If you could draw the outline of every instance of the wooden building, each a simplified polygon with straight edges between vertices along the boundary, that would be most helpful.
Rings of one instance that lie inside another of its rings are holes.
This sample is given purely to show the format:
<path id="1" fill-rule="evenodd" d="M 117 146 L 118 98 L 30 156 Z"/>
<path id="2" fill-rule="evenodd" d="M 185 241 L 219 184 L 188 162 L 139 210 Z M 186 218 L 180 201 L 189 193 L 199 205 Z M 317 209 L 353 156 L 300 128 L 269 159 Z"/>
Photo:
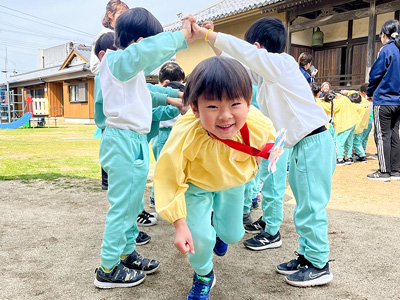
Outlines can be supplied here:
<path id="1" fill-rule="evenodd" d="M 367 80 L 370 69 L 381 46 L 379 38 L 380 29 L 384 22 L 391 19 L 399 19 L 400 0 L 354 0 L 350 1 L 336 0 L 219 0 L 204 8 L 192 13 L 199 23 L 208 20 L 214 21 L 216 31 L 228 33 L 243 39 L 246 29 L 257 19 L 267 16 L 278 17 L 286 26 L 288 30 L 286 51 L 297 59 L 301 52 L 309 52 L 313 54 L 315 67 L 319 70 L 317 77 L 318 82 L 329 81 L 335 89 L 356 88 Z M 12 76 L 8 81 L 9 88 L 20 94 L 22 90 L 25 96 L 48 98 L 50 105 L 50 116 L 63 116 L 67 122 L 93 122 L 94 112 L 94 76 L 89 69 L 90 47 L 74 47 L 61 65 L 40 69 L 36 71 Z M 205 41 L 195 41 L 186 49 L 177 53 L 176 61 L 188 75 L 201 60 L 215 55 Z M 177 20 L 164 26 L 164 31 L 175 31 L 180 29 L 181 21 Z M 323 42 L 316 45 L 313 41 L 313 36 L 316 31 L 322 31 L 324 36 Z M 147 77 L 150 82 L 157 83 L 157 69 Z"/>

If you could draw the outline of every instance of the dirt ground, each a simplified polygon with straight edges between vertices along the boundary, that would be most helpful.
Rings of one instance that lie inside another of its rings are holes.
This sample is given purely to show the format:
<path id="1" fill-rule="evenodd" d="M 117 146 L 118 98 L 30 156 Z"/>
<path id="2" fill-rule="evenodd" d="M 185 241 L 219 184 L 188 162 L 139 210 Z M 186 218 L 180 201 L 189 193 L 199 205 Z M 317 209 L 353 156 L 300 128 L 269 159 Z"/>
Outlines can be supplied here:
<path id="1" fill-rule="evenodd" d="M 153 239 L 145 246 L 138 246 L 138 251 L 145 256 L 161 260 L 162 266 L 156 274 L 148 276 L 144 283 L 135 288 L 103 290 L 98 289 L 93 285 L 94 269 L 98 266 L 101 243 L 108 203 L 105 192 L 100 190 L 100 183 L 92 180 L 76 180 L 66 179 L 50 183 L 42 180 L 26 183 L 18 181 L 0 181 L 0 273 L 1 299 L 184 299 L 191 286 L 192 271 L 186 257 L 178 252 L 173 245 L 173 226 L 161 219 L 156 226 L 143 228 Z M 331 246 L 331 270 L 334 275 L 334 281 L 328 285 L 314 288 L 296 288 L 285 284 L 283 276 L 275 273 L 275 265 L 294 258 L 294 252 L 297 248 L 297 237 L 292 220 L 294 201 L 289 185 L 284 200 L 284 219 L 281 229 L 283 244 L 281 248 L 257 252 L 247 250 L 241 242 L 230 246 L 226 256 L 214 258 L 217 282 L 211 293 L 211 299 L 400 299 L 399 288 L 400 269 L 397 264 L 400 247 L 400 181 L 387 183 L 366 180 L 365 175 L 377 168 L 377 161 L 369 160 L 367 164 L 358 164 L 337 168 L 334 177 L 331 202 L 328 207 L 329 235 Z M 261 210 L 251 212 L 254 220 L 261 215 Z M 148 199 L 152 178 L 150 174 L 146 198 Z M 250 233 L 243 238 L 251 238 Z"/>

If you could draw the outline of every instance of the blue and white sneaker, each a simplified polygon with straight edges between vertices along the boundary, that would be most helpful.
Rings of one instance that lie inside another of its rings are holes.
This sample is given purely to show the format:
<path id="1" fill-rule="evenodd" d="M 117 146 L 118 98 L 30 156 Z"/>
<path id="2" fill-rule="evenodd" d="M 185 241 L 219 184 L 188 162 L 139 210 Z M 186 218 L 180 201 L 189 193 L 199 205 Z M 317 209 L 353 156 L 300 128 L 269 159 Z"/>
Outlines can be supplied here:
<path id="1" fill-rule="evenodd" d="M 229 245 L 224 242 L 217 236 L 216 239 L 216 243 L 214 247 L 213 252 L 218 256 L 224 256 L 226 253 Z"/>
<path id="2" fill-rule="evenodd" d="M 268 249 L 276 248 L 281 246 L 282 244 L 281 236 L 279 231 L 274 235 L 273 236 L 264 231 L 264 229 L 261 229 L 260 233 L 253 237 L 243 242 L 244 246 L 252 250 L 258 251 Z"/>
<path id="3" fill-rule="evenodd" d="M 121 264 L 130 269 L 142 271 L 147 274 L 151 274 L 155 272 L 159 267 L 160 266 L 160 262 L 156 260 L 150 259 L 145 258 L 142 256 L 135 250 L 127 257 L 123 260 L 121 260 Z"/>
<path id="4" fill-rule="evenodd" d="M 259 208 L 258 197 L 256 197 L 252 199 L 252 203 L 251 210 L 256 209 L 258 209 Z"/>
<path id="5" fill-rule="evenodd" d="M 286 263 L 283 263 L 277 266 L 276 269 L 277 272 L 284 275 L 289 275 L 295 273 L 307 265 L 311 265 L 311 263 L 302 255 L 295 252 L 295 253 L 298 257 Z"/>
<path id="6" fill-rule="evenodd" d="M 119 264 L 112 269 L 111 272 L 105 272 L 103 267 L 99 267 L 99 268 L 95 270 L 96 276 L 94 281 L 94 285 L 99 288 L 107 289 L 110 288 L 119 288 L 132 287 L 137 285 L 144 281 L 146 276 L 144 272 L 127 268 L 123 264 Z"/>
<path id="7" fill-rule="evenodd" d="M 215 276 L 213 271 L 211 271 L 208 275 L 205 276 L 201 276 L 196 273 L 194 273 L 193 279 L 193 283 L 192 288 L 189 292 L 188 297 L 187 295 L 186 300 L 209 300 L 209 295 L 210 291 L 215 284 L 216 281 Z"/>
<path id="8" fill-rule="evenodd" d="M 319 269 L 311 265 L 307 265 L 296 272 L 290 275 L 286 276 L 286 282 L 291 285 L 298 287 L 308 287 L 320 285 L 325 285 L 333 280 L 333 274 L 329 270 L 329 263 L 325 263 L 327 264 L 321 269 Z"/>
<path id="9" fill-rule="evenodd" d="M 151 208 L 155 208 L 155 201 L 153 197 L 150 197 L 150 202 L 149 207 Z"/>

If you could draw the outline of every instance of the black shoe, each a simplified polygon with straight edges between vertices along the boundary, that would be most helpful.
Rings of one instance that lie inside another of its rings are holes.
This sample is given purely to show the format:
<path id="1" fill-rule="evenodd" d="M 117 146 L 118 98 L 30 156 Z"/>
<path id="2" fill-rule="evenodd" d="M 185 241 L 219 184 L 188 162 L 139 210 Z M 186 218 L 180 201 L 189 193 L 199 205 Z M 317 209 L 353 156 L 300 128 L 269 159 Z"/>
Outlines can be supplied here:
<path id="1" fill-rule="evenodd" d="M 138 215 L 137 220 L 138 227 L 139 226 L 152 226 L 156 224 L 157 223 L 157 219 L 154 215 L 149 213 L 144 210 L 143 211 L 142 213 Z M 154 214 L 156 214 L 155 212 Z"/>
<path id="2" fill-rule="evenodd" d="M 244 241 L 244 246 L 252 250 L 260 251 L 261 250 L 276 248 L 281 246 L 282 244 L 280 233 L 279 231 L 273 236 L 269 234 L 262 229 L 260 233 L 252 238 Z"/>
<path id="3" fill-rule="evenodd" d="M 344 160 L 345 165 L 349 165 L 354 163 L 353 159 L 348 157 L 345 157 Z"/>
<path id="4" fill-rule="evenodd" d="M 102 190 L 108 190 L 108 185 L 102 184 Z"/>
<path id="5" fill-rule="evenodd" d="M 99 288 L 119 288 L 130 287 L 135 286 L 143 282 L 146 276 L 144 272 L 130 269 L 121 264 L 114 267 L 111 272 L 105 272 L 102 266 L 95 270 L 96 276 L 94 281 L 94 285 Z"/>
<path id="6" fill-rule="evenodd" d="M 391 180 L 400 180 L 400 172 L 398 171 L 393 171 L 395 172 L 391 172 Z"/>
<path id="7" fill-rule="evenodd" d="M 146 274 L 150 274 L 153 273 L 159 268 L 160 262 L 156 260 L 148 259 L 144 258 L 139 254 L 135 251 L 130 254 L 126 259 L 122 260 L 121 261 L 121 265 L 122 264 L 128 268 L 145 272 Z"/>
<path id="8" fill-rule="evenodd" d="M 262 219 L 262 215 L 260 218 L 251 224 L 249 225 L 245 225 L 244 227 L 246 232 L 249 233 L 259 233 L 261 229 L 265 229 L 266 224 Z"/>
<path id="9" fill-rule="evenodd" d="M 362 156 L 364 157 L 359 157 L 355 159 L 356 162 L 360 162 L 367 163 L 367 159 L 366 156 Z"/>
<path id="10" fill-rule="evenodd" d="M 308 265 L 302 268 L 298 271 L 290 275 L 286 276 L 286 282 L 291 285 L 299 287 L 307 287 L 321 285 L 325 285 L 333 280 L 333 274 L 329 270 L 329 263 L 325 263 L 327 264 L 321 269 L 319 269 L 311 265 Z"/>
<path id="11" fill-rule="evenodd" d="M 304 256 L 295 252 L 298 257 L 286 263 L 283 263 L 277 266 L 276 269 L 277 272 L 284 275 L 289 275 L 294 273 L 298 271 L 307 265 L 311 264 Z"/>
<path id="12" fill-rule="evenodd" d="M 139 232 L 139 233 L 136 239 L 136 245 L 143 245 L 148 243 L 149 241 L 150 243 L 151 237 L 149 235 L 144 232 L 140 231 Z"/>
<path id="13" fill-rule="evenodd" d="M 391 175 L 388 173 L 383 173 L 378 170 L 378 171 L 375 172 L 371 174 L 366 175 L 368 176 L 366 177 L 371 180 L 377 180 L 385 182 L 390 182 L 391 178 Z"/>
<path id="14" fill-rule="evenodd" d="M 336 167 L 337 166 L 345 166 L 346 164 L 344 160 L 342 159 L 337 159 Z"/>
<path id="15" fill-rule="evenodd" d="M 253 221 L 252 220 L 250 213 L 246 214 L 243 214 L 243 225 L 251 225 Z"/>

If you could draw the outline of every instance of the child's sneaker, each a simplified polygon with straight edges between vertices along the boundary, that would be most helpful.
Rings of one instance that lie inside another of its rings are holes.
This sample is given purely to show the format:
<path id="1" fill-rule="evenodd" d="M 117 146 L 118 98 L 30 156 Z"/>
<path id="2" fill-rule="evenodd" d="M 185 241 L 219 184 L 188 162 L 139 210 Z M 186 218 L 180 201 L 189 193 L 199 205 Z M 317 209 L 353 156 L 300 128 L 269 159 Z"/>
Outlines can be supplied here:
<path id="1" fill-rule="evenodd" d="M 284 275 L 289 275 L 294 273 L 298 271 L 302 268 L 309 264 L 311 264 L 304 256 L 295 252 L 298 257 L 286 263 L 283 263 L 277 266 L 276 269 L 277 272 Z"/>
<path id="2" fill-rule="evenodd" d="M 153 197 L 150 197 L 150 202 L 149 207 L 151 208 L 155 208 L 155 201 Z"/>
<path id="3" fill-rule="evenodd" d="M 395 172 L 391 172 L 391 180 L 400 180 L 400 172 L 398 171 L 393 171 Z"/>
<path id="4" fill-rule="evenodd" d="M 369 174 L 368 173 L 367 178 L 371 180 L 377 180 L 386 182 L 390 182 L 391 178 L 391 175 L 388 173 L 383 173 L 378 170 L 379 171 L 373 172 L 375 173 Z"/>
<path id="5" fill-rule="evenodd" d="M 226 254 L 228 246 L 229 245 L 224 242 L 217 236 L 216 239 L 216 243 L 214 247 L 213 252 L 218 256 L 224 256 Z"/>
<path id="6" fill-rule="evenodd" d="M 157 218 L 153 216 L 155 215 L 149 213 L 144 210 L 143 211 L 142 213 L 138 215 L 137 220 L 138 227 L 139 226 L 152 226 L 156 224 L 157 222 Z M 154 214 L 156 214 L 155 212 Z"/>
<path id="7" fill-rule="evenodd" d="M 260 218 L 251 224 L 249 225 L 245 225 L 244 227 L 246 232 L 249 233 L 259 233 L 261 229 L 265 229 L 266 224 L 262 219 L 262 215 Z"/>
<path id="8" fill-rule="evenodd" d="M 337 166 L 345 166 L 346 164 L 344 160 L 342 159 L 337 159 L 336 167 Z"/>
<path id="9" fill-rule="evenodd" d="M 250 213 L 246 214 L 243 214 L 243 225 L 248 225 L 252 224 L 252 219 Z"/>
<path id="10" fill-rule="evenodd" d="M 126 259 L 120 261 L 125 266 L 130 269 L 139 270 L 145 272 L 146 274 L 150 274 L 153 273 L 159 268 L 160 262 L 156 260 L 148 259 L 144 258 L 134 250 Z"/>
<path id="11" fill-rule="evenodd" d="M 150 243 L 151 237 L 149 235 L 144 232 L 140 231 L 139 232 L 139 233 L 136 239 L 136 245 L 143 245 L 148 243 L 149 241 Z"/>
<path id="12" fill-rule="evenodd" d="M 354 163 L 353 159 L 350 157 L 345 157 L 344 160 L 345 165 L 349 165 Z"/>
<path id="13" fill-rule="evenodd" d="M 144 272 L 127 268 L 121 262 L 119 265 L 114 267 L 111 272 L 105 272 L 103 267 L 99 267 L 99 268 L 95 270 L 96 276 L 94 282 L 95 287 L 106 289 L 107 288 L 122 288 L 135 286 L 143 282 L 146 276 Z"/>
<path id="14" fill-rule="evenodd" d="M 280 247 L 282 244 L 280 233 L 279 231 L 274 235 L 273 236 L 269 234 L 262 229 L 260 233 L 252 238 L 244 241 L 244 246 L 252 250 L 256 250 L 257 251 L 274 248 Z"/>
<path id="15" fill-rule="evenodd" d="M 188 295 L 185 300 L 209 300 L 209 295 L 210 291 L 215 284 L 216 281 L 213 270 L 208 275 L 204 276 L 201 276 L 196 273 L 194 273 L 193 280 L 193 284 L 191 290 L 190 290 Z"/>
<path id="16" fill-rule="evenodd" d="M 333 274 L 329 270 L 329 263 L 325 263 L 327 264 L 321 269 L 319 269 L 311 265 L 307 265 L 296 272 L 290 275 L 286 276 L 286 282 L 291 285 L 299 287 L 307 287 L 321 285 L 325 285 L 333 280 Z"/>
<path id="17" fill-rule="evenodd" d="M 252 199 L 252 209 L 257 209 L 259 208 L 258 197 L 254 197 L 256 198 Z"/>
<path id="18" fill-rule="evenodd" d="M 366 156 L 360 157 L 360 156 L 355 159 L 356 162 L 360 162 L 367 163 L 367 160 Z"/>

